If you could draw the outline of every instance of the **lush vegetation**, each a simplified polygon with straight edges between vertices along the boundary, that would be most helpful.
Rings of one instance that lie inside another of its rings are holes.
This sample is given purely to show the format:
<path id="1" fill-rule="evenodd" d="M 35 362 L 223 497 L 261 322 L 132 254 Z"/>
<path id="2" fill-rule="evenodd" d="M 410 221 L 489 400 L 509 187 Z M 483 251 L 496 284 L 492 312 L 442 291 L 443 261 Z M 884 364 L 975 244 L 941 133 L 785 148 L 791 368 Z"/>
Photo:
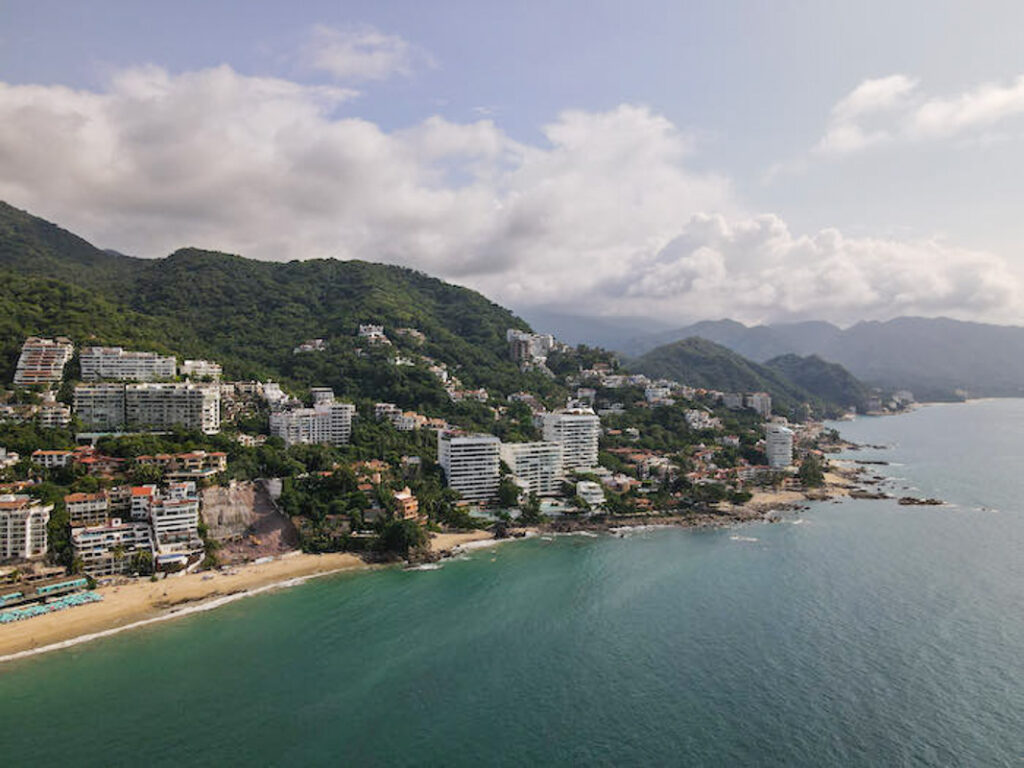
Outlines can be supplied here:
<path id="1" fill-rule="evenodd" d="M 659 347 L 631 362 L 630 367 L 653 377 L 676 379 L 691 386 L 731 392 L 765 391 L 771 394 L 775 412 L 799 418 L 805 405 L 810 406 L 818 415 L 836 415 L 848 406 L 862 402 L 863 386 L 839 366 L 826 363 L 818 358 L 802 359 L 789 355 L 765 365 L 755 363 L 724 347 L 702 338 L 692 337 Z"/>

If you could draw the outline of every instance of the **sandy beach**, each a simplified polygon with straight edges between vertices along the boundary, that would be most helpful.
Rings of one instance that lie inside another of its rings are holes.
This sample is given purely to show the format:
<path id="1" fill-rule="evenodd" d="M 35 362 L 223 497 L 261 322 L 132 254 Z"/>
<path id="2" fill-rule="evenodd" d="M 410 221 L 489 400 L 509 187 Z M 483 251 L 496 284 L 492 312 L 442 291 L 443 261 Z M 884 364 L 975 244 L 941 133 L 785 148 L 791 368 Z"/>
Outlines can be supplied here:
<path id="1" fill-rule="evenodd" d="M 212 607 L 230 599 L 301 579 L 374 567 L 353 554 L 335 553 L 316 555 L 293 552 L 268 562 L 239 565 L 224 571 L 210 571 L 166 577 L 154 582 L 142 579 L 119 585 L 98 588 L 102 601 L 0 626 L 0 661 L 48 648 L 128 629 L 141 624 L 168 619 L 200 607 Z M 437 552 L 449 550 L 461 544 L 491 538 L 487 531 L 473 531 L 466 533 L 435 534 L 431 541 L 431 549 Z"/>

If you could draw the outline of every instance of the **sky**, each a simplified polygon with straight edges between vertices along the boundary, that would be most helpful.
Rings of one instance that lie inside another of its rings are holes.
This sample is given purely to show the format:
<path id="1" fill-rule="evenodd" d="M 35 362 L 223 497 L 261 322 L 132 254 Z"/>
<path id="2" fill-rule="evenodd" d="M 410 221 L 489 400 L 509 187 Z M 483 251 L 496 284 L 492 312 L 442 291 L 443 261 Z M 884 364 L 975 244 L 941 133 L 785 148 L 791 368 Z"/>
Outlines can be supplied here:
<path id="1" fill-rule="evenodd" d="M 526 315 L 542 311 L 607 318 L 648 318 L 660 326 L 727 317 L 750 323 L 822 319 L 842 324 L 914 314 L 1024 325 L 1024 184 L 1024 47 L 1018 43 L 1024 10 L 1018 3 L 862 2 L 537 2 L 190 2 L 0 0 L 0 199 L 62 225 L 99 246 L 143 257 L 161 257 L 188 245 L 268 260 L 336 257 L 405 265 L 468 286 Z"/>

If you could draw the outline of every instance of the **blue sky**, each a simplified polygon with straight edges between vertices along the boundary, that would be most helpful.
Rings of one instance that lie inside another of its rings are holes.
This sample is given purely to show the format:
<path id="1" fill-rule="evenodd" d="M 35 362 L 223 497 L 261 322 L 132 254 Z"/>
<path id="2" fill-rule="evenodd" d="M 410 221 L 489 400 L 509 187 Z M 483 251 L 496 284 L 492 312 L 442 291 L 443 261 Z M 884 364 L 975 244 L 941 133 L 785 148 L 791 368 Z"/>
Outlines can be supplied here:
<path id="1" fill-rule="evenodd" d="M 727 315 L 750 321 L 821 318 L 842 322 L 920 313 L 1019 323 L 1023 279 L 1020 175 L 1024 167 L 1024 50 L 1018 41 L 1023 12 L 1013 3 L 606 2 L 78 3 L 0 1 L 0 167 L 0 198 L 58 222 L 103 246 L 151 257 L 191 244 L 270 259 L 333 256 L 408 264 L 484 291 L 516 309 L 536 307 L 584 314 L 650 316 L 672 322 Z"/>

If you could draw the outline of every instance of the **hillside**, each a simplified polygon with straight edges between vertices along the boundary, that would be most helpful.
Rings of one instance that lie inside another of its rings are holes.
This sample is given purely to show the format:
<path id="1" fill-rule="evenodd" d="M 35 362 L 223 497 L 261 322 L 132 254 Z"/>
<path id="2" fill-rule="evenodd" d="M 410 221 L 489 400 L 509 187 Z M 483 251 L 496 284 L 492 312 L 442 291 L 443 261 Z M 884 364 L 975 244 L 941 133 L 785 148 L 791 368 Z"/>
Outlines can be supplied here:
<path id="1" fill-rule="evenodd" d="M 903 317 L 884 322 L 862 322 L 844 330 L 828 323 L 812 322 L 749 327 L 731 320 L 698 323 L 672 332 L 653 335 L 632 342 L 631 348 L 640 349 L 655 342 L 697 336 L 720 344 L 757 362 L 763 362 L 784 354 L 815 355 L 841 365 L 867 384 L 890 389 L 910 389 L 921 399 L 953 399 L 959 390 L 965 390 L 973 396 L 1021 396 L 1024 392 L 1024 328 L 958 321 L 946 318 L 921 318 Z"/>
<path id="2" fill-rule="evenodd" d="M 870 393 L 869 388 L 855 377 L 841 365 L 827 362 L 816 355 L 801 357 L 792 353 L 771 359 L 763 367 L 774 372 L 799 388 L 827 402 L 845 405 L 853 405 L 862 411 L 867 409 L 867 404 Z"/>
<path id="3" fill-rule="evenodd" d="M 340 395 L 393 400 L 411 408 L 426 403 L 446 405 L 447 395 L 424 365 L 398 366 L 391 364 L 396 349 L 404 355 L 429 356 L 448 365 L 467 387 L 485 387 L 498 397 L 521 388 L 562 396 L 559 386 L 539 374 L 523 374 L 507 359 L 506 328 L 529 328 L 524 321 L 477 293 L 405 268 L 352 261 L 319 260 L 283 263 L 260 262 L 218 252 L 183 249 L 164 259 L 144 260 L 103 251 L 56 226 L 6 205 L 0 211 L 0 381 L 10 382 L 20 343 L 28 334 L 69 335 L 77 343 L 116 344 L 221 360 L 228 378 L 274 378 L 299 389 L 313 384 L 333 386 Z M 355 340 L 359 323 L 385 324 L 395 347 L 369 348 Z M 311 337 L 327 340 L 327 351 L 295 355 L 292 348 Z M 427 335 L 422 347 L 389 333 L 396 327 L 412 327 Z"/>
<path id="4" fill-rule="evenodd" d="M 695 336 L 659 347 L 632 361 L 629 367 L 650 376 L 675 379 L 695 387 L 741 392 L 768 391 L 779 411 L 790 411 L 802 402 L 810 402 L 823 412 L 835 413 L 850 405 L 863 403 L 864 387 L 839 366 L 833 366 L 817 358 L 781 358 L 767 365 L 755 363 L 716 343 Z"/>

